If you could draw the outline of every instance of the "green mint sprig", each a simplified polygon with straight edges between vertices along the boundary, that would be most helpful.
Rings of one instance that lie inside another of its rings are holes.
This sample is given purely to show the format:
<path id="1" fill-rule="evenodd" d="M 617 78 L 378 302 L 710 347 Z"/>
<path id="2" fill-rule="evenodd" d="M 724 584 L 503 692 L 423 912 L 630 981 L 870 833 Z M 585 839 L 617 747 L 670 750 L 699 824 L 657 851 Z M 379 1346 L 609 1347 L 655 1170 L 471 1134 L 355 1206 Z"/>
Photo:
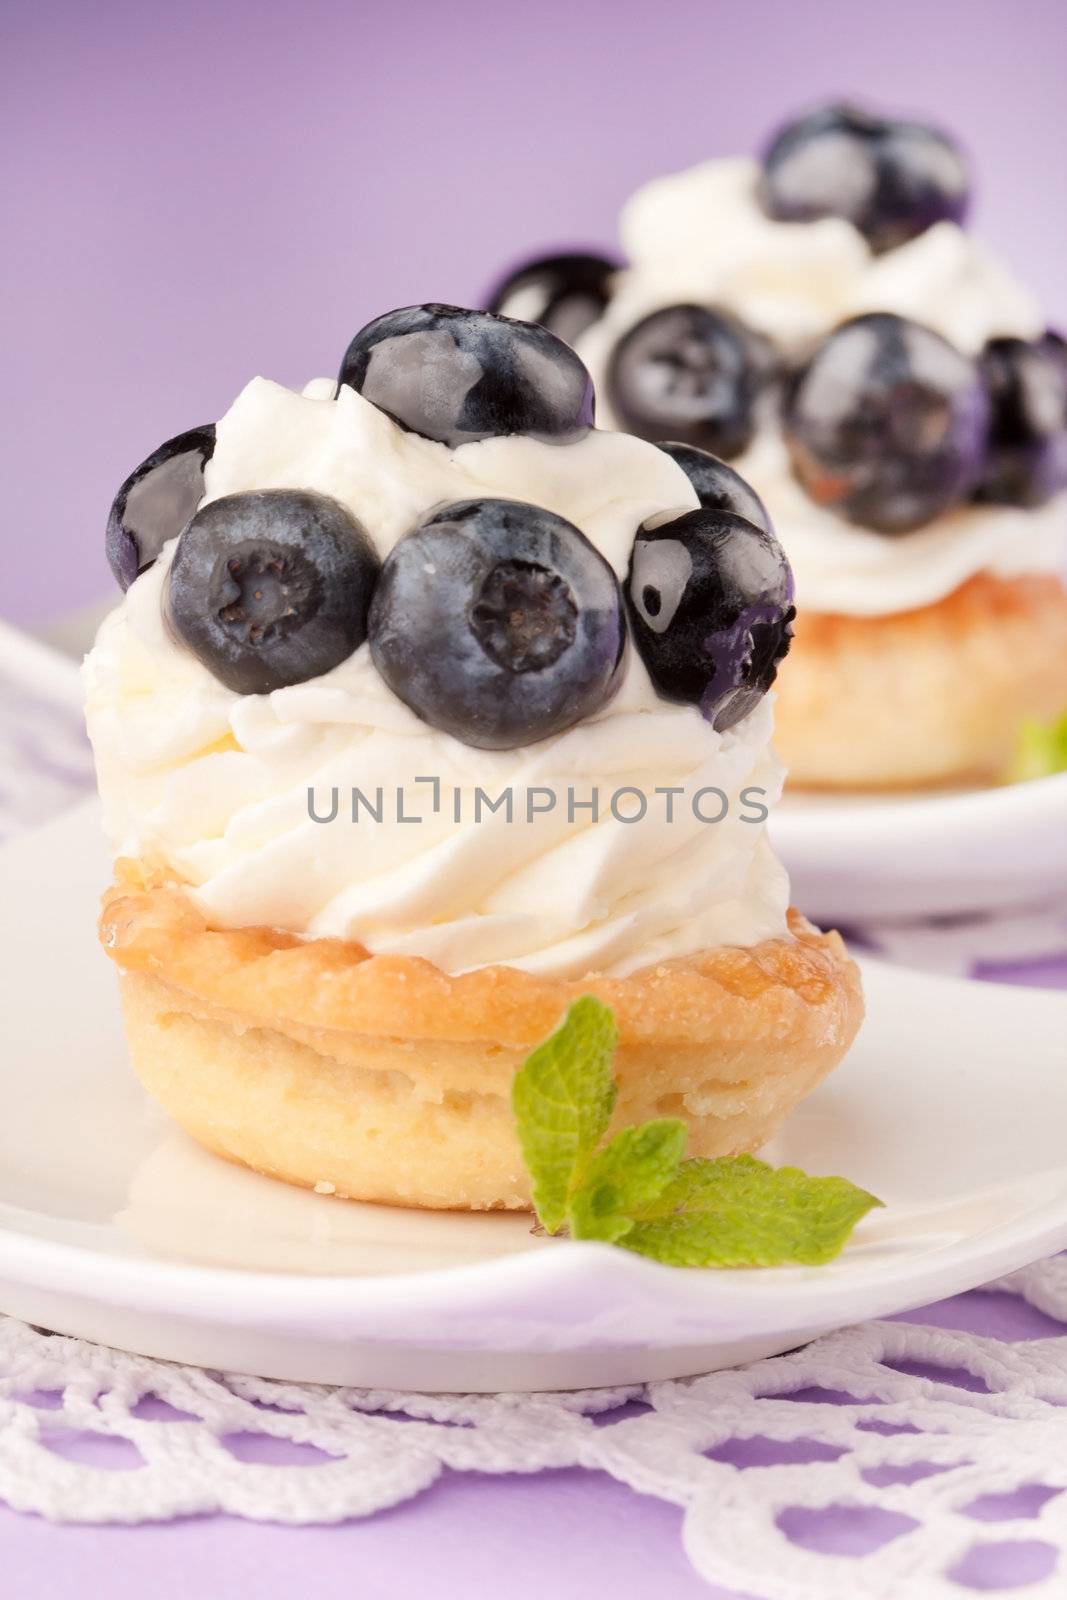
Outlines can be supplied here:
<path id="1" fill-rule="evenodd" d="M 1013 757 L 1005 777 L 1007 783 L 1016 783 L 1053 775 L 1067 771 L 1067 710 L 1058 718 L 1046 724 L 1034 718 L 1027 719 L 1021 724 Z"/>
<path id="2" fill-rule="evenodd" d="M 604 1142 L 618 1094 L 612 1067 L 618 1038 L 613 1011 L 590 995 L 573 1003 L 560 1026 L 533 1051 L 513 1080 L 512 1106 L 538 1218 L 549 1235 L 566 1230 L 572 1238 L 614 1243 L 660 1262 L 681 1266 L 725 1267 L 823 1264 L 838 1255 L 861 1217 L 882 1202 L 841 1177 L 811 1177 L 794 1167 L 775 1169 L 751 1156 L 683 1160 L 688 1128 L 680 1119 L 660 1119 L 625 1128 Z"/>

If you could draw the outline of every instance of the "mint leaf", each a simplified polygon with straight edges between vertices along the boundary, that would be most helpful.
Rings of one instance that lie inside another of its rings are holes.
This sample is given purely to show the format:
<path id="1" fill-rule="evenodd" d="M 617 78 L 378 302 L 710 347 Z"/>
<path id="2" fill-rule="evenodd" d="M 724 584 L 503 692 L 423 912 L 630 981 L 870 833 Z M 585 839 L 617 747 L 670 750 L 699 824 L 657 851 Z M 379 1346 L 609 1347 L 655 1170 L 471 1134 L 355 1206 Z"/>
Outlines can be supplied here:
<path id="1" fill-rule="evenodd" d="M 658 1198 L 677 1176 L 687 1137 L 686 1125 L 678 1119 L 665 1119 L 622 1130 L 593 1159 L 581 1183 L 572 1196 L 568 1216 L 572 1237 L 619 1243 L 634 1226 L 633 1218 Z"/>
<path id="2" fill-rule="evenodd" d="M 810 1177 L 792 1166 L 776 1170 L 752 1157 L 682 1160 L 688 1131 L 679 1119 L 654 1120 L 621 1131 L 601 1147 L 618 1096 L 612 1070 L 618 1035 L 612 1011 L 590 995 L 573 1003 L 557 1030 L 534 1050 L 513 1080 L 512 1106 L 537 1213 L 547 1232 L 557 1234 L 566 1223 L 573 1238 L 613 1243 L 664 1263 L 678 1266 L 725 1267 L 821 1264 L 837 1256 L 859 1219 L 882 1202 L 841 1177 Z"/>
<path id="3" fill-rule="evenodd" d="M 533 1202 L 546 1232 L 554 1235 L 566 1221 L 570 1199 L 608 1125 L 617 1095 L 612 1070 L 618 1036 L 613 1011 L 590 995 L 573 1002 L 558 1029 L 533 1051 L 513 1080 L 512 1106 L 523 1156 L 532 1180 Z"/>
<path id="4" fill-rule="evenodd" d="M 1067 711 L 1058 719 L 1046 724 L 1034 719 L 1025 719 L 1019 731 L 1015 753 L 1004 780 L 1010 783 L 1027 781 L 1067 771 Z"/>
<path id="5" fill-rule="evenodd" d="M 732 1158 L 688 1161 L 619 1241 L 627 1248 L 670 1265 L 727 1267 L 824 1264 L 839 1253 L 859 1220 L 881 1201 L 840 1177 L 811 1177 L 794 1167 L 773 1168 L 749 1155 Z"/>

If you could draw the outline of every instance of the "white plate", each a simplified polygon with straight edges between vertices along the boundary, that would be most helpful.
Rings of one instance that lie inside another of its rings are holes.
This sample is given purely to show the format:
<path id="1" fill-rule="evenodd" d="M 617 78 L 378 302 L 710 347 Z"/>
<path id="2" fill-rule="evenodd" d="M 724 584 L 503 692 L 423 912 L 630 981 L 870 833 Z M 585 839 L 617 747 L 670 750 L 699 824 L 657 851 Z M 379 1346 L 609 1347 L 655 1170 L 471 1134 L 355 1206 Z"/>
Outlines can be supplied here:
<path id="1" fill-rule="evenodd" d="M 935 794 L 865 795 L 816 795 L 788 790 L 770 818 L 771 839 L 790 872 L 793 902 L 816 922 L 827 924 L 978 914 L 1047 903 L 1067 894 L 1067 773 L 1015 785 Z"/>
<path id="2" fill-rule="evenodd" d="M 0 903 L 5 907 L 5 1001 L 0 1011 L 0 1309 L 46 1326 L 155 1356 L 288 1378 L 421 1390 L 584 1387 L 682 1375 L 782 1351 L 828 1329 L 960 1291 L 1067 1244 L 1065 996 L 927 978 L 877 965 L 867 966 L 870 1021 L 847 1063 L 796 1114 L 771 1155 L 818 1172 L 842 1172 L 881 1194 L 888 1207 L 865 1220 L 845 1254 L 829 1268 L 717 1273 L 666 1269 L 610 1247 L 534 1238 L 525 1217 L 420 1213 L 357 1205 L 286 1188 L 209 1158 L 171 1128 L 138 1088 L 126 1067 L 110 966 L 92 937 L 95 902 L 107 872 L 92 804 L 0 850 Z"/>

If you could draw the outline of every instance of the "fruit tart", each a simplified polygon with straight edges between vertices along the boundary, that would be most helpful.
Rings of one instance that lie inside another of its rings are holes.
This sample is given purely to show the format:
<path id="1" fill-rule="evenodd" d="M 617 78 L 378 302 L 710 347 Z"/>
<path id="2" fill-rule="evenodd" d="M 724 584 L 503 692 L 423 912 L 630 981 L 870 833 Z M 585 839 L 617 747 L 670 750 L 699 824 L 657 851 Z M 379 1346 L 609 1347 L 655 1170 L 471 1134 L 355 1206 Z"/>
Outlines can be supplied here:
<path id="1" fill-rule="evenodd" d="M 1045 324 L 1036 300 L 986 245 L 964 227 L 972 188 L 966 162 L 951 138 L 927 124 L 877 117 L 850 105 L 829 105 L 786 124 L 758 159 L 717 159 L 647 185 L 626 204 L 620 224 L 628 265 L 575 254 L 530 262 L 499 285 L 489 303 L 504 312 L 521 300 L 527 315 L 572 338 L 598 383 L 604 421 L 671 448 L 708 504 L 730 503 L 730 462 L 767 506 L 795 573 L 801 615 L 777 707 L 777 742 L 793 783 L 835 788 L 905 786 L 994 779 L 1003 773 L 1025 721 L 1052 719 L 1067 707 L 1067 344 Z"/>
<path id="2" fill-rule="evenodd" d="M 640 439 L 595 427 L 590 374 L 572 350 L 544 328 L 482 312 L 425 304 L 380 316 L 351 340 L 337 380 L 315 380 L 301 394 L 257 377 L 216 424 L 184 434 L 152 453 L 119 490 L 108 525 L 108 554 L 125 598 L 103 624 L 86 666 L 88 720 L 116 873 L 99 922 L 102 944 L 118 969 L 132 1064 L 149 1090 L 195 1139 L 220 1155 L 290 1182 L 365 1200 L 438 1208 L 527 1208 L 531 1196 L 508 1105 L 514 1072 L 575 998 L 590 993 L 612 1006 L 620 1029 L 618 1122 L 680 1115 L 697 1156 L 755 1150 L 846 1051 L 862 1016 L 859 978 L 837 935 L 819 933 L 788 907 L 788 883 L 765 834 L 782 771 L 770 747 L 774 672 L 790 640 L 794 611 L 790 567 L 752 492 L 739 482 L 728 506 L 704 503 L 687 462 Z"/>

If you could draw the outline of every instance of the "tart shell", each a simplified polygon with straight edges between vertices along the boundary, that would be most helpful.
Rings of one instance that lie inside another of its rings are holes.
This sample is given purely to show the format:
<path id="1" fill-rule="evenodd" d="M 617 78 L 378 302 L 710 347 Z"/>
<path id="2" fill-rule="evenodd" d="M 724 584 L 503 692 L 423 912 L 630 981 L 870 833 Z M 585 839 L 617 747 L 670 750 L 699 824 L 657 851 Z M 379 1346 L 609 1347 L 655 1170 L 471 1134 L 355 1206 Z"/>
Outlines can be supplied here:
<path id="1" fill-rule="evenodd" d="M 1021 723 L 1027 716 L 1048 720 L 1067 710 L 1067 587 L 1055 575 L 1001 578 L 981 573 L 937 604 L 888 616 L 860 617 L 802 611 L 796 623 L 793 646 L 778 675 L 775 743 L 793 786 L 843 789 L 923 786 L 959 782 L 987 782 L 1001 779 L 1014 751 Z"/>
<path id="2" fill-rule="evenodd" d="M 356 1199 L 426 1208 L 529 1209 L 529 1188 L 511 1122 L 510 1081 L 532 1047 L 557 1025 L 570 1001 L 591 992 L 613 1007 L 619 1027 L 617 1126 L 656 1116 L 680 1116 L 690 1125 L 689 1154 L 710 1156 L 752 1151 L 768 1140 L 795 1105 L 841 1060 L 859 1027 L 863 1008 L 859 974 L 836 933 L 822 934 L 791 911 L 790 935 L 746 949 L 718 948 L 618 977 L 552 980 L 500 965 L 452 977 L 424 959 L 370 954 L 359 944 L 335 940 L 304 941 L 266 929 L 212 930 L 180 887 L 140 883 L 138 869 L 126 863 L 100 915 L 100 941 L 118 968 L 132 1064 L 147 1089 L 191 1136 L 217 1154 L 288 1182 Z"/>

